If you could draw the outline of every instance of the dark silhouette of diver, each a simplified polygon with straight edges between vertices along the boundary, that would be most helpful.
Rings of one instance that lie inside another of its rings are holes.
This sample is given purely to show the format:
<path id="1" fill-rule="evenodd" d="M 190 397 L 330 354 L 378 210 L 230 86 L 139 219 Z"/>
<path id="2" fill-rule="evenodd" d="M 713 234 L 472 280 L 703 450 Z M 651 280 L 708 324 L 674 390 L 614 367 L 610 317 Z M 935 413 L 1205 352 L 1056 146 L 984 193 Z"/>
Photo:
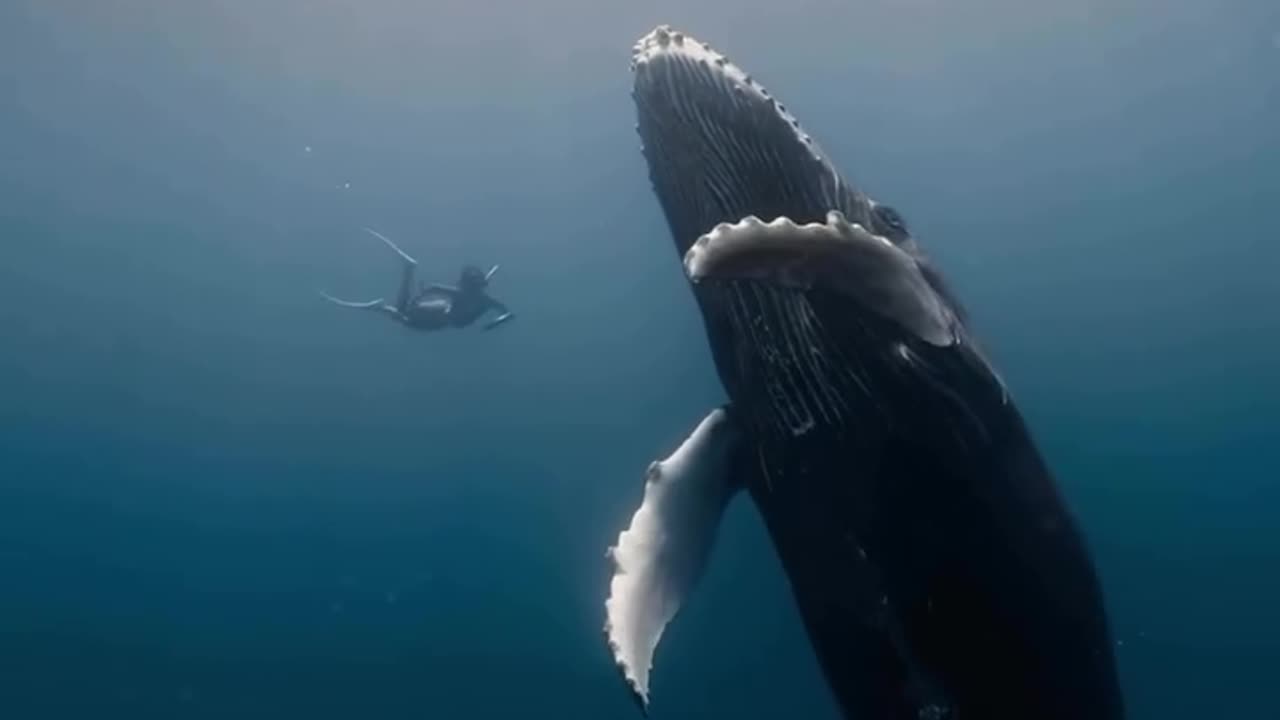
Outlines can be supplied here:
<path id="1" fill-rule="evenodd" d="M 356 302 L 343 300 L 321 292 L 322 297 L 342 307 L 379 311 L 410 328 L 418 330 L 439 330 L 447 327 L 462 328 L 469 326 L 489 311 L 495 311 L 499 315 L 485 323 L 481 329 L 488 330 L 509 320 L 513 315 L 504 304 L 488 295 L 485 289 L 499 266 L 495 265 L 486 273 L 474 266 L 469 265 L 462 267 L 457 287 L 435 283 L 414 286 L 417 261 L 402 250 L 388 238 L 369 228 L 364 229 L 379 239 L 400 256 L 403 262 L 401 281 L 395 304 L 386 304 L 382 298 L 365 302 Z"/>

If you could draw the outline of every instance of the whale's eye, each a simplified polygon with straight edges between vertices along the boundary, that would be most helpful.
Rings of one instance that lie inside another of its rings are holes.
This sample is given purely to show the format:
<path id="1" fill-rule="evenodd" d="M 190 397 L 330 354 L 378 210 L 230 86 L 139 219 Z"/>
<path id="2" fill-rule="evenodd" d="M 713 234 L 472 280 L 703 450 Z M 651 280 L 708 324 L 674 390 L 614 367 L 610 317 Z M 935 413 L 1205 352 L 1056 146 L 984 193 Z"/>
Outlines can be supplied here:
<path id="1" fill-rule="evenodd" d="M 878 204 L 874 207 L 873 211 L 877 224 L 881 225 L 891 236 L 898 236 L 905 235 L 907 231 L 904 221 L 898 212 L 888 205 Z"/>

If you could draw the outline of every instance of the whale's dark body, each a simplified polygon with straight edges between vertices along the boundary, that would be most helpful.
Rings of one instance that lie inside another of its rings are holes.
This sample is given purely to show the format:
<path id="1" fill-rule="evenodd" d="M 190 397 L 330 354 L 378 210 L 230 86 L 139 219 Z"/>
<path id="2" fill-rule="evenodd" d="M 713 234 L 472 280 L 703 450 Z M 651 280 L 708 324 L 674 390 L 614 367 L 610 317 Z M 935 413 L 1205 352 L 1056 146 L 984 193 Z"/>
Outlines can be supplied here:
<path id="1" fill-rule="evenodd" d="M 827 292 L 787 290 L 760 283 L 706 282 L 693 286 L 717 369 L 735 416 L 752 438 L 741 474 L 775 544 L 826 678 L 846 716 L 854 720 L 953 718 L 964 720 L 1115 720 L 1124 713 L 1100 584 L 1084 542 L 1017 408 L 965 329 L 962 311 L 922 256 L 929 282 L 956 314 L 956 344 L 932 346 L 891 321 Z M 638 126 L 654 189 L 680 255 L 715 224 L 753 216 L 819 223 L 833 209 L 918 255 L 915 243 L 898 216 L 847 182 L 783 108 L 737 68 L 689 38 L 661 28 L 636 47 L 634 89 Z"/>

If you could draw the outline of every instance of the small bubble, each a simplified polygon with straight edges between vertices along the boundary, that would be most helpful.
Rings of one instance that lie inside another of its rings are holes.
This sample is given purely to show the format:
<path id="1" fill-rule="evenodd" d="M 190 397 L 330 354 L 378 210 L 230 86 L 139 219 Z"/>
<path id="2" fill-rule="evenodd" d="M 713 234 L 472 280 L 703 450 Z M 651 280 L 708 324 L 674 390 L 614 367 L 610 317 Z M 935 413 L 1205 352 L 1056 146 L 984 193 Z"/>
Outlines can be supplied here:
<path id="1" fill-rule="evenodd" d="M 304 153 L 308 154 L 312 153 L 312 147 L 308 145 L 303 147 Z"/>
<path id="2" fill-rule="evenodd" d="M 922 720 L 945 720 L 949 715 L 949 711 L 946 707 L 935 704 L 931 704 L 921 708 L 918 712 L 918 717 Z"/>

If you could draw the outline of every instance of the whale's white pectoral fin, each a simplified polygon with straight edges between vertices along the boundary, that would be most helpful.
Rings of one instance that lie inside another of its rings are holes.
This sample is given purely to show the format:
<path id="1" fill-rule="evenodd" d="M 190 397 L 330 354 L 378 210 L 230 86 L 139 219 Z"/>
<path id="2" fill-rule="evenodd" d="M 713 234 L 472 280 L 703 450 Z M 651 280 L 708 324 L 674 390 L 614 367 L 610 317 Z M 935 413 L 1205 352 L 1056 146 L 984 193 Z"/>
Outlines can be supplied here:
<path id="1" fill-rule="evenodd" d="M 710 413 L 670 457 L 651 464 L 647 472 L 642 503 L 607 555 L 613 560 L 615 569 L 606 603 L 605 635 L 620 670 L 645 712 L 649 701 L 649 677 L 655 649 L 664 629 L 680 609 L 705 567 L 723 510 L 738 486 L 729 478 L 732 452 L 739 438 L 730 416 L 721 408 Z"/>
<path id="2" fill-rule="evenodd" d="M 851 223 L 839 212 L 831 211 L 824 222 L 799 225 L 784 216 L 767 223 L 751 215 L 736 223 L 721 223 L 700 238 L 687 251 L 684 262 L 688 277 L 696 283 L 706 279 L 759 281 L 799 290 L 818 288 L 841 293 L 894 320 L 933 345 L 945 346 L 955 342 L 953 314 L 922 275 L 916 258 L 884 237 L 871 233 L 859 224 Z"/>

